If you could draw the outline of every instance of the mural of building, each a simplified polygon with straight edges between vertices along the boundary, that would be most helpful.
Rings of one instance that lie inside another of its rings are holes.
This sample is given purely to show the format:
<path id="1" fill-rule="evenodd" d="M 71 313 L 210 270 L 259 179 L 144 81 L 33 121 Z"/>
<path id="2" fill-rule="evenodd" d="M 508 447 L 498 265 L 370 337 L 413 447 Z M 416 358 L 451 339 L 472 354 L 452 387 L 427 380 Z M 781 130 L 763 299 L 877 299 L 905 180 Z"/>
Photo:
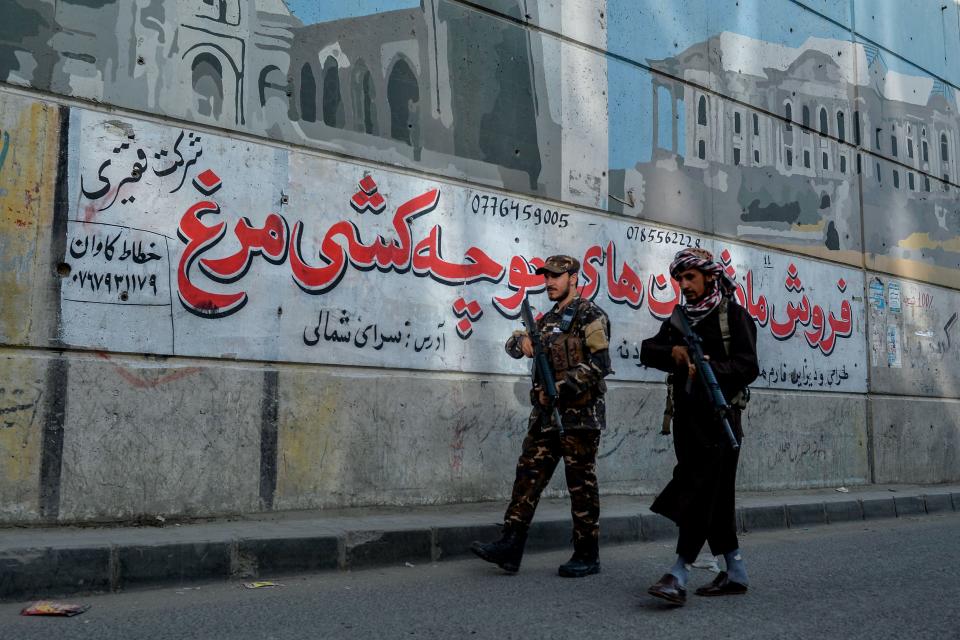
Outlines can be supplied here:
<path id="1" fill-rule="evenodd" d="M 796 49 L 728 33 L 722 33 L 669 59 L 647 61 L 659 74 L 652 75 L 652 159 L 632 169 L 612 172 L 612 182 L 626 190 L 640 183 L 649 208 L 666 210 L 679 185 L 709 184 L 716 232 L 795 248 L 806 247 L 811 253 L 850 259 L 862 248 L 870 253 L 927 263 L 950 272 L 960 266 L 960 254 L 955 250 L 929 250 L 918 256 L 907 247 L 919 237 L 952 246 L 960 235 L 960 202 L 950 185 L 960 122 L 957 113 L 957 90 L 923 76 L 914 76 L 887 69 L 883 52 L 873 46 L 812 38 Z M 871 227 L 861 240 L 857 179 L 863 176 L 863 205 Z M 748 67 L 737 51 L 752 51 L 754 62 Z M 615 210 L 630 211 L 614 201 Z M 847 57 L 825 54 L 837 50 Z M 866 68 L 858 76 L 855 66 Z M 901 215 L 884 215 L 892 209 Z M 723 180 L 709 178 L 722 173 Z"/>
<path id="2" fill-rule="evenodd" d="M 0 40 L 0 78 L 88 98 L 249 131 L 302 144 L 319 145 L 343 151 L 376 150 L 382 159 L 402 164 L 452 165 L 459 175 L 488 174 L 535 192 L 560 183 L 559 157 L 543 153 L 540 146 L 559 137 L 560 129 L 549 101 L 558 100 L 557 89 L 546 86 L 541 45 L 530 33 L 479 20 L 453 2 L 425 0 L 418 7 L 312 24 L 301 23 L 282 0 L 182 0 L 176 3 L 144 0 L 90 4 L 81 0 L 13 5 L 23 28 L 13 42 Z M 124 38 L 98 38 L 96 26 L 116 23 Z M 34 32 L 40 45 L 26 48 L 25 32 Z M 520 15 L 519 3 L 511 12 Z"/>

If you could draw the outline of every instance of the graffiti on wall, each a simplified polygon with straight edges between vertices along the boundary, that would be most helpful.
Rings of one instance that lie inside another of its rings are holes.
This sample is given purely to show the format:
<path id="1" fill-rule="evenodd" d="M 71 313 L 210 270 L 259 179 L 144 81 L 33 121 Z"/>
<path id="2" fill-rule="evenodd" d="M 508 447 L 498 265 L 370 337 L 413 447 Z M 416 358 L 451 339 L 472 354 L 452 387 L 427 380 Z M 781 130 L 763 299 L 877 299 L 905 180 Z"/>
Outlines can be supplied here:
<path id="1" fill-rule="evenodd" d="M 868 282 L 868 303 L 870 321 L 869 352 L 875 387 L 880 391 L 921 395 L 956 397 L 960 392 L 955 382 L 960 374 L 960 296 L 954 291 L 915 282 L 900 280 L 872 274 Z"/>
<path id="2" fill-rule="evenodd" d="M 483 372 L 521 372 L 524 365 L 507 358 L 501 344 L 518 324 L 520 302 L 531 295 L 544 312 L 543 279 L 534 272 L 548 254 L 564 252 L 582 259 L 581 294 L 608 309 L 614 328 L 613 356 L 618 379 L 659 380 L 639 364 L 639 342 L 654 332 L 681 297 L 666 269 L 674 253 L 682 247 L 701 246 L 713 250 L 738 284 L 737 298 L 759 325 L 765 359 L 762 383 L 773 388 L 865 389 L 862 304 L 859 272 L 644 224 L 629 223 L 486 190 L 471 189 L 220 137 L 72 110 L 70 198 L 78 204 L 68 228 L 67 253 L 70 271 L 62 286 L 65 340 L 79 346 L 125 351 L 137 335 L 154 341 L 164 353 Z M 129 333 L 131 311 L 140 315 L 136 333 Z"/>

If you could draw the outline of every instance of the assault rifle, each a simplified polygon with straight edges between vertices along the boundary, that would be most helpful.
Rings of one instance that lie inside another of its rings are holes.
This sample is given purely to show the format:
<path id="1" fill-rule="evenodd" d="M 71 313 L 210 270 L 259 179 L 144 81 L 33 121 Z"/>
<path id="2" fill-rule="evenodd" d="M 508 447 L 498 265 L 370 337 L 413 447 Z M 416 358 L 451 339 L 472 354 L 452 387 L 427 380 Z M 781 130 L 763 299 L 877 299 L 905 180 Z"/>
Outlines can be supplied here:
<path id="1" fill-rule="evenodd" d="M 740 446 L 736 439 L 729 421 L 731 407 L 725 398 L 711 366 L 704 355 L 702 347 L 702 338 L 693 331 L 685 312 L 678 304 L 674 309 L 670 319 L 670 324 L 681 333 L 685 342 L 696 369 L 697 376 L 702 380 L 708 394 L 715 413 L 724 428 L 725 434 L 733 450 L 738 450 Z M 686 392 L 689 396 L 692 389 L 692 378 L 688 377 L 686 384 Z"/>
<path id="2" fill-rule="evenodd" d="M 543 346 L 542 338 L 535 321 L 528 301 L 525 297 L 521 305 L 521 316 L 534 350 L 534 364 L 532 376 L 534 385 L 540 382 L 549 401 L 548 408 L 552 415 L 552 421 L 557 426 L 559 434 L 563 436 L 564 430 L 560 414 L 556 407 L 556 403 L 559 396 L 553 371 Z"/>

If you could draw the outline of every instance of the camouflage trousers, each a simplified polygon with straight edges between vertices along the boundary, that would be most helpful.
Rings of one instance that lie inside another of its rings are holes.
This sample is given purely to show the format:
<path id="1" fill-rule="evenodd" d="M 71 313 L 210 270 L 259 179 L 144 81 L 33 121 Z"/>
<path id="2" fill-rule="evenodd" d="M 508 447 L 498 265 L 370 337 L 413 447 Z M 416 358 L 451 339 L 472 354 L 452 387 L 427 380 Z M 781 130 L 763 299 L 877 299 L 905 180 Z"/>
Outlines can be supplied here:
<path id="1" fill-rule="evenodd" d="M 568 429 L 562 437 L 556 430 L 543 431 L 533 425 L 525 438 L 517 466 L 511 501 L 506 511 L 504 519 L 506 525 L 525 531 L 531 523 L 542 492 L 549 482 L 561 458 L 564 462 L 567 488 L 570 494 L 575 547 L 596 546 L 599 539 L 599 492 L 596 474 L 596 459 L 600 438 L 600 430 Z"/>

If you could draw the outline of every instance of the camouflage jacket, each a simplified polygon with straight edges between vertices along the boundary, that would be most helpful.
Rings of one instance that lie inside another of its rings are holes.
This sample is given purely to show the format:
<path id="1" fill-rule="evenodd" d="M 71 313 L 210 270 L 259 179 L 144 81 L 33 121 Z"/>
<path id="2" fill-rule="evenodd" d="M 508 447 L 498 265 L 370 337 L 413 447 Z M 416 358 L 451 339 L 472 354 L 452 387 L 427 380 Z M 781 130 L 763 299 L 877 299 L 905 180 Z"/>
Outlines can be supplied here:
<path id="1" fill-rule="evenodd" d="M 610 327 L 606 313 L 592 302 L 578 297 L 571 304 L 577 308 L 567 333 L 561 332 L 562 312 L 556 305 L 538 320 L 537 324 L 554 371 L 559 395 L 557 406 L 564 428 L 601 429 L 605 428 L 605 407 L 604 396 L 606 385 L 603 378 L 612 373 L 609 351 Z M 556 429 L 546 408 L 539 404 L 540 385 L 536 383 L 531 390 L 532 411 L 529 419 L 530 427 L 538 426 L 545 431 Z M 523 331 L 517 331 L 506 341 L 505 349 L 510 356 L 518 359 L 523 357 L 519 339 L 527 334 Z"/>

